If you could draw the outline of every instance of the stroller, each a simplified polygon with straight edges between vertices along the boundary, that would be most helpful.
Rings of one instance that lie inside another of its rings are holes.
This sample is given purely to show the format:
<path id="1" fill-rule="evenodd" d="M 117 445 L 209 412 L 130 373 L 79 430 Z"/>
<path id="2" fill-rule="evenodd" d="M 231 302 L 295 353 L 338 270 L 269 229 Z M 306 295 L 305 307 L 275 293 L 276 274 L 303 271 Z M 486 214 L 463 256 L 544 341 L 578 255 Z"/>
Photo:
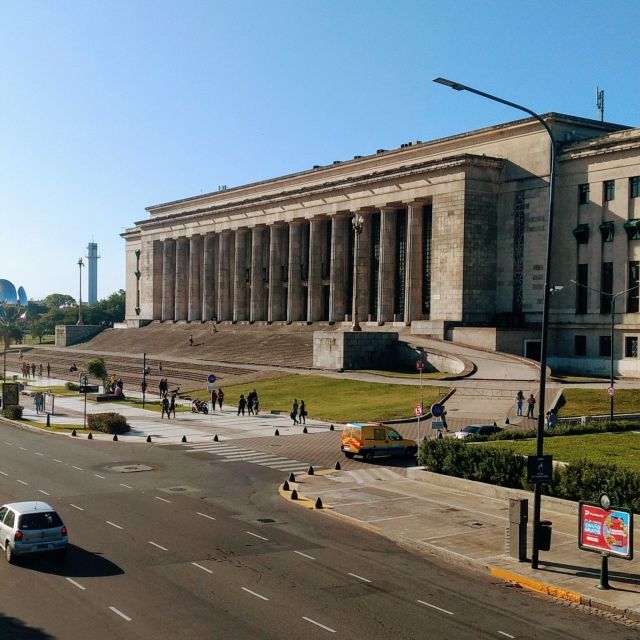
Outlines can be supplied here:
<path id="1" fill-rule="evenodd" d="M 208 414 L 208 403 L 202 400 L 196 399 L 192 401 L 192 405 L 191 409 L 193 413 L 201 413 Z"/>

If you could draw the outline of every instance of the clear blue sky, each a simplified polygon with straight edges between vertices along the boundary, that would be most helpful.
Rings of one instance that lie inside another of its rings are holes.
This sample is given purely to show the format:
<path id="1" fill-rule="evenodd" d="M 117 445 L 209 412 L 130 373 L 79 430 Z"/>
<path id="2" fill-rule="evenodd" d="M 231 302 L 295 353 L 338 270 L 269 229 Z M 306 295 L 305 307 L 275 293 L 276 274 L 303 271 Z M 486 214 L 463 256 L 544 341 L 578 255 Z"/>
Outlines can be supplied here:
<path id="1" fill-rule="evenodd" d="M 538 112 L 555 111 L 596 119 L 595 85 L 606 89 L 606 120 L 640 126 L 638 0 L 469 1 L 419 0 L 236 0 L 227 2 L 198 0 L 0 0 L 0 219 L 2 223 L 0 273 L 36 299 L 53 292 L 78 295 L 78 260 L 93 237 L 99 246 L 99 298 L 124 286 L 124 244 L 118 233 L 146 216 L 146 206 L 293 172 L 417 139 L 427 140 L 519 118 L 520 113 L 469 94 L 455 92 L 431 82 L 433 76 L 445 76 L 524 104 Z"/>

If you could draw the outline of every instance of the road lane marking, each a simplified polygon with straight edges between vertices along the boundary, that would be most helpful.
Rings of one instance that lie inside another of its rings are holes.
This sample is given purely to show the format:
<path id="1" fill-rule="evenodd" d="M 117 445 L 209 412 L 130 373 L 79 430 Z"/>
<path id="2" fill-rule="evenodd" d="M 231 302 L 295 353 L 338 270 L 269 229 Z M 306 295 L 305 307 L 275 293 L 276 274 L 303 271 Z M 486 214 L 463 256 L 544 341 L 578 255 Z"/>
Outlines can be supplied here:
<path id="1" fill-rule="evenodd" d="M 58 463 L 62 463 L 64 462 L 58 459 L 53 459 L 53 461 Z"/>
<path id="2" fill-rule="evenodd" d="M 121 487 L 122 486 L 126 488 L 132 489 L 132 487 L 128 485 L 123 483 L 119 483 Z"/>
<path id="3" fill-rule="evenodd" d="M 35 455 L 43 457 L 45 456 L 45 454 L 38 452 L 34 452 L 34 456 Z"/>
<path id="4" fill-rule="evenodd" d="M 123 530 L 123 527 L 114 523 L 110 521 L 104 521 L 111 526 L 121 530 Z"/>
<path id="5" fill-rule="evenodd" d="M 216 518 L 206 514 L 199 512 L 197 512 L 197 515 L 212 520 L 216 521 Z"/>
<path id="6" fill-rule="evenodd" d="M 158 496 L 154 496 L 155 498 L 156 499 L 162 501 L 166 503 L 171 503 L 171 501 L 167 499 Z"/>
<path id="7" fill-rule="evenodd" d="M 84 508 L 78 506 L 74 504 L 70 503 L 70 506 L 78 510 L 83 511 L 84 511 Z"/>
<path id="8" fill-rule="evenodd" d="M 447 610 L 421 600 L 417 600 L 417 602 L 426 606 L 434 609 L 447 614 L 450 615 L 454 615 L 453 612 Z"/>
<path id="9" fill-rule="evenodd" d="M 371 583 L 372 581 L 357 574 L 348 572 L 350 573 L 347 574 L 358 579 L 362 581 L 367 583 Z"/>
<path id="10" fill-rule="evenodd" d="M 317 559 L 315 558 L 314 557 L 299 551 L 295 551 L 294 549 L 294 553 L 295 553 L 306 558 L 313 560 Z"/>
<path id="11" fill-rule="evenodd" d="M 13 444 L 9 442 L 5 441 L 4 440 L 4 444 L 8 446 L 13 446 Z"/>
<path id="12" fill-rule="evenodd" d="M 39 489 L 38 488 L 38 492 L 39 492 L 45 495 L 50 496 L 51 494 L 43 490 Z"/>
<path id="13" fill-rule="evenodd" d="M 162 550 L 167 551 L 168 551 L 168 549 L 152 541 L 148 541 L 149 543 L 150 544 Z"/>
<path id="14" fill-rule="evenodd" d="M 512 635 L 505 632 L 499 630 L 498 633 L 499 634 L 511 639 L 515 639 L 515 636 Z"/>
<path id="15" fill-rule="evenodd" d="M 110 605 L 109 609 L 121 617 L 129 623 L 132 619 L 128 616 L 116 608 Z"/>
<path id="16" fill-rule="evenodd" d="M 67 576 L 66 580 L 68 581 L 76 587 L 82 590 L 86 590 L 86 587 L 85 587 L 77 582 L 71 578 L 68 578 Z"/>
<path id="17" fill-rule="evenodd" d="M 213 574 L 213 571 L 195 562 L 192 562 L 191 564 L 204 571 L 210 574 Z"/>
<path id="18" fill-rule="evenodd" d="M 7 477 L 8 477 L 8 474 L 6 472 L 2 471 L 0 471 L 0 475 L 1 474 Z"/>
<path id="19" fill-rule="evenodd" d="M 28 451 L 28 449 L 24 447 L 20 446 L 19 445 L 19 449 L 24 451 Z"/>
<path id="20" fill-rule="evenodd" d="M 94 474 L 94 476 L 99 478 L 101 479 L 105 479 L 105 477 L 101 475 L 97 474 Z"/>
<path id="21" fill-rule="evenodd" d="M 242 586 L 242 590 L 252 595 L 265 601 L 269 601 L 269 598 L 268 598 L 248 589 Z"/>
<path id="22" fill-rule="evenodd" d="M 316 621 L 312 619 L 305 616 L 303 616 L 302 619 L 311 623 L 327 631 L 332 633 L 336 633 L 336 630 L 335 630 Z"/>
<path id="23" fill-rule="evenodd" d="M 77 470 L 83 471 L 84 469 L 74 465 L 72 465 L 72 469 L 73 468 Z"/>
<path id="24" fill-rule="evenodd" d="M 253 533 L 249 531 L 245 531 L 247 534 L 255 537 L 260 539 L 264 541 L 269 541 L 269 539 L 260 535 Z"/>
<path id="25" fill-rule="evenodd" d="M 18 479 L 17 482 L 28 486 L 28 482 Z"/>

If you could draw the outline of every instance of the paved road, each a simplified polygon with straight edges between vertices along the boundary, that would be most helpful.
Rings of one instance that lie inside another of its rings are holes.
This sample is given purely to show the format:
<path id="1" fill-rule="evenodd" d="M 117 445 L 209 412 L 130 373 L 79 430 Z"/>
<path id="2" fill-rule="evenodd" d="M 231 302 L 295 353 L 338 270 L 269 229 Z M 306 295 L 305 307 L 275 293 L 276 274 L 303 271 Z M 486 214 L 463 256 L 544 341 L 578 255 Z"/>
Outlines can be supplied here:
<path id="1" fill-rule="evenodd" d="M 2 501 L 42 497 L 57 506 L 70 530 L 71 552 L 64 565 L 48 559 L 33 559 L 17 566 L 2 565 L 0 632 L 6 637 L 83 639 L 270 638 L 437 638 L 585 638 L 620 637 L 620 627 L 510 588 L 483 576 L 452 570 L 436 559 L 416 557 L 368 531 L 294 507 L 280 499 L 274 489 L 282 473 L 264 466 L 181 455 L 176 447 L 79 440 L 0 425 L 0 497 Z M 131 471 L 138 463 L 151 468 L 147 471 Z"/>

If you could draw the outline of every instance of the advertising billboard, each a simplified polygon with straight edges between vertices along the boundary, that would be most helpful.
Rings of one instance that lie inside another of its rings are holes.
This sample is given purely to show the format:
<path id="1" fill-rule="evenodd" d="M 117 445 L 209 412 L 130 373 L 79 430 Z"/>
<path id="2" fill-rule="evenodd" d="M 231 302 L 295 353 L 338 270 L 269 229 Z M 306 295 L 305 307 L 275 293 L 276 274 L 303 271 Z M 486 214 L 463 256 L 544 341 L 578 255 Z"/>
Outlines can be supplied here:
<path id="1" fill-rule="evenodd" d="M 606 509 L 597 504 L 585 502 L 579 502 L 579 548 L 586 550 L 628 559 L 633 559 L 633 516 L 630 511 L 616 508 Z"/>

